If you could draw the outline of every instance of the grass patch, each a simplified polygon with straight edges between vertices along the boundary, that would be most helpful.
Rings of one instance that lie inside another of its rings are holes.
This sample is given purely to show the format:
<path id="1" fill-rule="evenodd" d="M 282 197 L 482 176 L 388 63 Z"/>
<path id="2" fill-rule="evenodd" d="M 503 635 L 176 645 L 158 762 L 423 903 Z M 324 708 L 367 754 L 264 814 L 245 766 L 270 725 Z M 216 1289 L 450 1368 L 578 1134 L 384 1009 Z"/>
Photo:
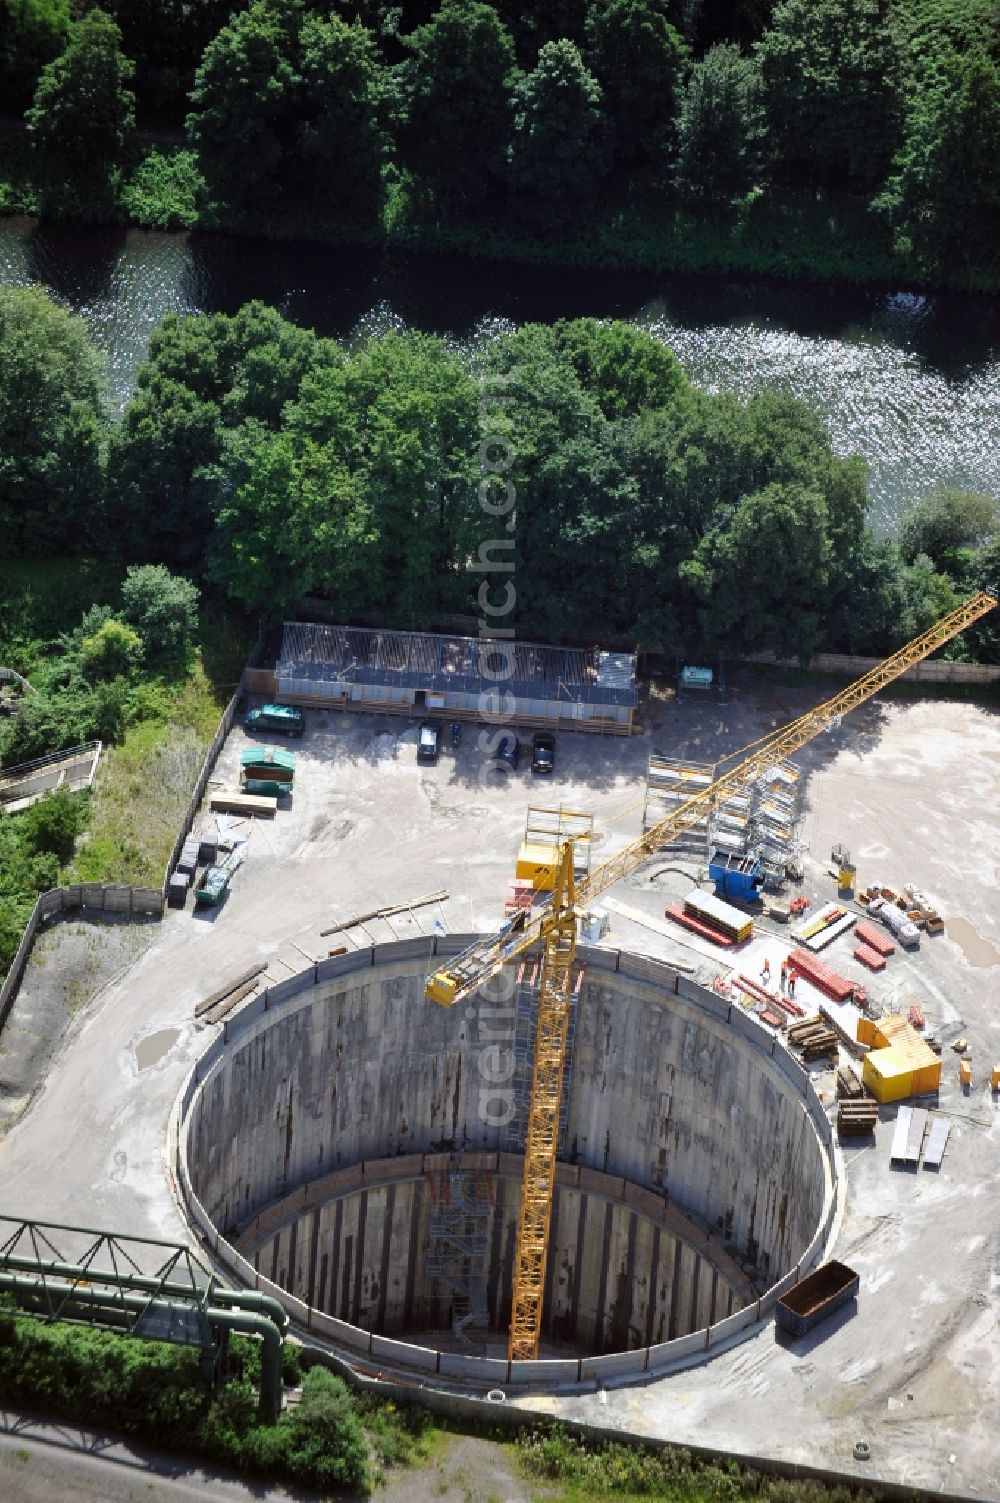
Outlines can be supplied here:
<path id="1" fill-rule="evenodd" d="M 758 1473 L 733 1461 L 705 1461 L 682 1449 L 657 1450 L 638 1444 L 593 1444 L 573 1436 L 557 1425 L 521 1432 L 513 1448 L 522 1475 L 547 1483 L 545 1497 L 576 1503 L 605 1498 L 627 1503 L 631 1500 L 661 1500 L 665 1503 L 876 1503 L 884 1495 L 877 1489 L 857 1488 L 849 1485 L 833 1486 L 804 1479 L 790 1480 Z"/>
<path id="2" fill-rule="evenodd" d="M 92 790 L 88 833 L 80 842 L 67 874 L 69 881 L 103 881 L 158 886 L 204 757 L 225 706 L 234 691 L 253 640 L 253 627 L 244 615 L 222 602 L 214 601 L 200 609 L 202 644 L 190 670 L 176 681 L 150 680 L 134 689 L 137 714 L 121 745 L 106 749 Z"/>

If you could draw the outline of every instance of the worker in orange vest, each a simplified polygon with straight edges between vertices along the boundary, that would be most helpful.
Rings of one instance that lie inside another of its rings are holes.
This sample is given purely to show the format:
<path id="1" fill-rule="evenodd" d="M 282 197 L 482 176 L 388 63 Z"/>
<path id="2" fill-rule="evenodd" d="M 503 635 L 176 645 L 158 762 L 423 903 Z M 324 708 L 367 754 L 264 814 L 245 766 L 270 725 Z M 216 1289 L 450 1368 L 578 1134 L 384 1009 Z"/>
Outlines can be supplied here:
<path id="1" fill-rule="evenodd" d="M 784 993 L 788 977 L 788 961 L 783 959 L 780 970 L 780 990 Z"/>
<path id="2" fill-rule="evenodd" d="M 795 989 L 795 985 L 798 975 L 797 970 L 793 967 L 789 967 L 788 974 L 788 993 L 789 997 L 794 997 Z"/>

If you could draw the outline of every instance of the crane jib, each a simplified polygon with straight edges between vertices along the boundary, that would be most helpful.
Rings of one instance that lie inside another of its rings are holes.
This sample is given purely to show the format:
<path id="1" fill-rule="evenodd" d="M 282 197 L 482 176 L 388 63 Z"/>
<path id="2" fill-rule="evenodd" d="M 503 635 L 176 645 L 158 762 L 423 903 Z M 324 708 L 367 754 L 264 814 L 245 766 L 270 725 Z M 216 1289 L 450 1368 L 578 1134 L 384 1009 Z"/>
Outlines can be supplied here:
<path id="1" fill-rule="evenodd" d="M 545 942 L 538 989 L 535 1056 L 529 1100 L 523 1180 L 515 1255 L 509 1354 L 512 1361 L 538 1358 L 555 1173 L 558 1116 L 565 1058 L 566 1025 L 575 948 L 577 911 L 733 795 L 751 786 L 771 769 L 996 606 L 997 593 L 984 590 L 827 701 L 745 749 L 752 752 L 664 819 L 574 884 L 573 841 L 568 839 L 562 848 L 556 885 L 546 908 L 531 918 L 522 912 L 505 922 L 495 934 L 476 941 L 428 978 L 425 995 L 441 1005 L 452 1006 L 532 946 Z"/>

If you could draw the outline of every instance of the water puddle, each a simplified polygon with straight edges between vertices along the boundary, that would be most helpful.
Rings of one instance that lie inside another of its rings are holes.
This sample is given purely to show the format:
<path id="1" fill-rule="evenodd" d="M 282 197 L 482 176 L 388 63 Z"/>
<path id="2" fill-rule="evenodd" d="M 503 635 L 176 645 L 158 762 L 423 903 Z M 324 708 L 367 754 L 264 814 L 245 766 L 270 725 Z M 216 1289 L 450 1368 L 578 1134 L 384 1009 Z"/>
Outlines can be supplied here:
<path id="1" fill-rule="evenodd" d="M 991 943 L 983 938 L 969 921 L 960 916 L 946 921 L 946 934 L 958 944 L 970 966 L 978 968 L 988 968 L 1000 963 L 1000 951 Z"/>
<path id="2" fill-rule="evenodd" d="M 136 1047 L 136 1059 L 138 1070 L 143 1071 L 153 1066 L 168 1053 L 178 1038 L 180 1030 L 174 1028 L 160 1030 L 142 1039 Z"/>

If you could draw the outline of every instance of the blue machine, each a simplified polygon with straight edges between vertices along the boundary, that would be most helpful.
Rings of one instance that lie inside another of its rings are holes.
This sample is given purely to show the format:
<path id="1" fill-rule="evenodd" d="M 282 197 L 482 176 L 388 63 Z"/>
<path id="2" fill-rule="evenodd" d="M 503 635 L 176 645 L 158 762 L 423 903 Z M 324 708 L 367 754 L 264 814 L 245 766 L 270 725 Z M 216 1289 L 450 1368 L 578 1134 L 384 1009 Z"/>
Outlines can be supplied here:
<path id="1" fill-rule="evenodd" d="M 709 876 L 715 884 L 716 895 L 722 899 L 745 903 L 753 903 L 759 900 L 761 890 L 764 884 L 764 878 L 759 860 L 753 856 L 738 854 L 716 849 L 709 859 Z"/>

